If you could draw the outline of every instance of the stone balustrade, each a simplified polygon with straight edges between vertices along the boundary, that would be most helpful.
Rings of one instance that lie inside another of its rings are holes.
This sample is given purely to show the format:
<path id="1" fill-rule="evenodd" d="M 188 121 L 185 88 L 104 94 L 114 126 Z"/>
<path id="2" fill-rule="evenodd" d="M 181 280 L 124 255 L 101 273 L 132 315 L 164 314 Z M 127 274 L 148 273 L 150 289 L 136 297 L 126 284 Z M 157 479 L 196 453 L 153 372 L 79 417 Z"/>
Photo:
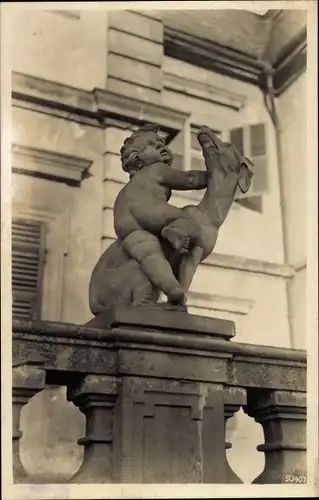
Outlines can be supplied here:
<path id="1" fill-rule="evenodd" d="M 86 416 L 86 433 L 78 442 L 84 446 L 83 463 L 70 482 L 83 483 L 241 483 L 227 461 L 225 450 L 231 446 L 225 439 L 225 422 L 240 408 L 263 426 L 264 442 L 258 448 L 265 456 L 265 469 L 254 483 L 283 483 L 293 476 L 300 478 L 300 482 L 306 482 L 306 353 L 303 351 L 239 343 L 230 340 L 230 322 L 200 318 L 190 321 L 190 327 L 184 321 L 185 313 L 174 313 L 175 324 L 161 312 L 161 316 L 152 313 L 147 315 L 121 314 L 106 328 L 38 321 L 13 321 L 13 450 L 15 482 L 32 482 L 21 463 L 19 449 L 21 407 L 48 384 L 67 386 L 67 398 Z"/>

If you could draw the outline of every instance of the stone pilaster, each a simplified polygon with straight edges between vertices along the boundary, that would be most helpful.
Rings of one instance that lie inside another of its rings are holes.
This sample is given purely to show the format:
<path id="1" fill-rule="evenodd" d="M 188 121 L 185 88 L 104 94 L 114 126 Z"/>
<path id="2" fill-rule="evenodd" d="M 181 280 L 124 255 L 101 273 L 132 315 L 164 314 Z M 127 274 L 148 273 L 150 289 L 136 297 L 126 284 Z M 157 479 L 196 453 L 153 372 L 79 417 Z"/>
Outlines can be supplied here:
<path id="1" fill-rule="evenodd" d="M 255 419 L 263 427 L 265 443 L 257 447 L 258 451 L 265 452 L 265 470 L 252 482 L 261 484 L 288 483 L 306 483 L 306 393 L 278 390 L 248 389 L 247 394 L 247 405 L 244 409 L 247 414 Z"/>
<path id="2" fill-rule="evenodd" d="M 163 47 L 164 38 L 162 16 L 162 12 L 144 11 L 110 11 L 108 17 L 108 49 L 107 72 L 107 89 L 116 93 L 156 103 L 161 102 Z"/>
<path id="3" fill-rule="evenodd" d="M 71 478 L 70 482 L 81 483 L 112 483 L 114 478 L 113 467 L 113 414 L 118 392 L 118 382 L 116 378 L 102 375 L 87 375 L 78 383 L 70 385 L 67 392 L 67 399 L 75 404 L 86 417 L 86 435 L 77 442 L 85 447 L 82 465 L 75 475 Z"/>
<path id="4" fill-rule="evenodd" d="M 44 389 L 45 383 L 45 370 L 41 364 L 24 363 L 13 367 L 12 394 L 13 416 L 13 433 L 12 437 L 13 441 L 13 476 L 14 482 L 21 483 L 27 483 L 31 481 L 21 461 L 20 454 L 20 441 L 22 434 L 20 427 L 21 410 L 36 393 Z"/>

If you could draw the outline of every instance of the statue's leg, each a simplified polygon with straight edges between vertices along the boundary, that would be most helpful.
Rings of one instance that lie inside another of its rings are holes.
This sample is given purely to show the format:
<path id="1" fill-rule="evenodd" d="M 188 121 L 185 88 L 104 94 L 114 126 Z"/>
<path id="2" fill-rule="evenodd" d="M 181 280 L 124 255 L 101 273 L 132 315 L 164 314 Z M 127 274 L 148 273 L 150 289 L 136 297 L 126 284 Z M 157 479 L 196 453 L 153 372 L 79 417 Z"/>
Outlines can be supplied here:
<path id="1" fill-rule="evenodd" d="M 145 282 L 133 288 L 133 301 L 132 306 L 146 306 L 155 305 L 157 302 L 159 297 L 159 293 L 152 285 L 146 278 Z"/>
<path id="2" fill-rule="evenodd" d="M 134 259 L 139 262 L 142 270 L 151 282 L 154 287 L 164 292 L 170 300 L 182 301 L 184 298 L 184 291 L 180 284 L 174 276 L 171 266 L 165 257 L 158 238 L 152 234 L 141 230 L 133 233 L 128 236 L 122 241 L 122 245 L 125 251 Z"/>
<path id="3" fill-rule="evenodd" d="M 198 246 L 194 246 L 190 251 L 188 255 L 183 256 L 180 264 L 179 271 L 179 280 L 182 286 L 186 294 L 192 281 L 197 268 L 201 261 L 203 254 L 203 249 Z"/>
<path id="4" fill-rule="evenodd" d="M 192 243 L 196 241 L 199 236 L 199 229 L 197 225 L 194 220 L 190 217 L 181 217 L 173 221 L 162 229 L 161 233 L 162 237 L 166 239 L 170 242 L 174 249 L 178 251 L 182 254 L 186 254 L 189 250 Z"/>

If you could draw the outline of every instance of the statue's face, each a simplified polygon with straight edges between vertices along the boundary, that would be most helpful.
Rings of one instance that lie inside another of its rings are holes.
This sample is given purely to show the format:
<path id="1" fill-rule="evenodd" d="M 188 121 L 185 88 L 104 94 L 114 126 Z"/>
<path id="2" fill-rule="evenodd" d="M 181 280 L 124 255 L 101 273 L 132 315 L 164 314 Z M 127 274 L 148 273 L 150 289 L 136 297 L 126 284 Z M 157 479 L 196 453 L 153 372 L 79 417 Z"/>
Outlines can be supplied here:
<path id="1" fill-rule="evenodd" d="M 131 147 L 137 151 L 140 159 L 144 166 L 147 166 L 156 163 L 166 163 L 171 166 L 173 160 L 172 153 L 165 143 L 164 139 L 154 132 L 148 132 L 136 137 Z"/>

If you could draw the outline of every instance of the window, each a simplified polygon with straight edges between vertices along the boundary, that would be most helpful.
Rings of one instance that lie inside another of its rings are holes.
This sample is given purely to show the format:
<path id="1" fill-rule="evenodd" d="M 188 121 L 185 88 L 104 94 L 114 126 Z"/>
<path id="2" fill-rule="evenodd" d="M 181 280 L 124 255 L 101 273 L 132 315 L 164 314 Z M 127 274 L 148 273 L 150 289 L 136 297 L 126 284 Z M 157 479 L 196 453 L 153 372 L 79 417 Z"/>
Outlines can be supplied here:
<path id="1" fill-rule="evenodd" d="M 42 222 L 25 219 L 13 219 L 12 224 L 12 286 L 13 308 L 13 317 L 19 319 L 39 319 L 41 314 L 42 288 L 43 273 L 45 253 L 45 241 L 46 225 Z"/>
<path id="2" fill-rule="evenodd" d="M 254 165 L 254 174 L 252 178 L 252 184 L 250 189 L 245 197 L 249 197 L 253 195 L 261 195 L 266 192 L 268 185 L 267 171 L 268 169 L 266 137 L 266 126 L 262 123 L 252 125 L 231 130 L 229 131 L 229 140 L 234 143 L 238 150 L 252 161 Z"/>

